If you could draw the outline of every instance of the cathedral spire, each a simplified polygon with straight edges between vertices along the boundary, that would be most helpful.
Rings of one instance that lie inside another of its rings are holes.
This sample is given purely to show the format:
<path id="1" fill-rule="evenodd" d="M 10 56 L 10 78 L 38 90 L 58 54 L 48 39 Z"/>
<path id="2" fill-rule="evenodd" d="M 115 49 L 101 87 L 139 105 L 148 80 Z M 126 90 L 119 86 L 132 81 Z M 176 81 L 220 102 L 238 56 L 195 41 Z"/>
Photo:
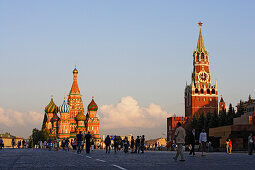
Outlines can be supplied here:
<path id="1" fill-rule="evenodd" d="M 73 71 L 73 82 L 70 92 L 70 94 L 80 94 L 79 87 L 78 88 L 77 78 L 78 70 L 76 69 L 76 65 L 75 68 Z"/>
<path id="2" fill-rule="evenodd" d="M 200 22 L 198 24 L 200 28 L 199 36 L 197 46 L 197 50 L 196 50 L 198 53 L 205 52 L 205 48 L 203 39 L 202 34 L 202 30 L 201 32 L 202 24 L 204 23 Z"/>

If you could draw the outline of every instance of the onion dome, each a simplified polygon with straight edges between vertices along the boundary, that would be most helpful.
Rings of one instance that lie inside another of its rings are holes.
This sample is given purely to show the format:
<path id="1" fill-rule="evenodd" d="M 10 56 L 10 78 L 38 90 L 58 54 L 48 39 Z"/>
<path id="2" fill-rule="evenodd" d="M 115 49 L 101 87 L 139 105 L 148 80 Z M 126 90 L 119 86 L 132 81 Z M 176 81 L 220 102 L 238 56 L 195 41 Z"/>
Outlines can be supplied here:
<path id="1" fill-rule="evenodd" d="M 83 113 L 83 111 L 81 111 L 77 114 L 76 119 L 78 121 L 85 121 L 86 119 L 86 117 Z"/>
<path id="2" fill-rule="evenodd" d="M 98 107 L 94 100 L 94 97 L 92 97 L 92 101 L 91 102 L 88 106 L 88 111 L 97 111 L 98 109 Z"/>
<path id="3" fill-rule="evenodd" d="M 59 107 L 59 112 L 62 113 L 69 113 L 70 111 L 70 106 L 66 104 L 66 102 L 64 98 L 63 104 L 60 106 Z"/>
<path id="4" fill-rule="evenodd" d="M 76 74 L 74 73 L 78 74 L 78 70 L 76 69 L 76 65 L 74 71 L 73 69 L 73 74 Z"/>
<path id="5" fill-rule="evenodd" d="M 45 107 L 45 112 L 48 113 L 54 113 L 58 111 L 58 109 L 56 105 L 53 100 L 53 98 L 51 98 L 51 100 L 49 104 Z"/>
<path id="6" fill-rule="evenodd" d="M 59 118 L 56 113 L 55 113 L 51 119 L 50 121 L 53 122 L 55 122 L 59 120 Z"/>

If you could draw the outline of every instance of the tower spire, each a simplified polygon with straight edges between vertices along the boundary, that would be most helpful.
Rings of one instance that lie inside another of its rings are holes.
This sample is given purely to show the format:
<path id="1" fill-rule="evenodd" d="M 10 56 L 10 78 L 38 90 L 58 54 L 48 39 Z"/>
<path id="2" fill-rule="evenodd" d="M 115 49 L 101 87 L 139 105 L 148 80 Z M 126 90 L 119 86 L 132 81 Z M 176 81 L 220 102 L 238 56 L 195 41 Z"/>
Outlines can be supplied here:
<path id="1" fill-rule="evenodd" d="M 203 39 L 202 34 L 202 30 L 201 32 L 202 24 L 204 23 L 200 22 L 198 24 L 200 28 L 199 36 L 197 46 L 197 50 L 196 51 L 200 53 L 203 52 L 205 52 L 205 48 Z"/>

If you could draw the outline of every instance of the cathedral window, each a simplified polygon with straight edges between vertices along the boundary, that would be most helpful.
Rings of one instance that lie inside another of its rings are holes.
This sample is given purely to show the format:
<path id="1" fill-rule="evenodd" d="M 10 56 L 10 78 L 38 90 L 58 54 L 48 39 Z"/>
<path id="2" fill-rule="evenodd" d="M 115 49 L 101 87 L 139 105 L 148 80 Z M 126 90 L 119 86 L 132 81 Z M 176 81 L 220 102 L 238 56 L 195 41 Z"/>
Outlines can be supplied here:
<path id="1" fill-rule="evenodd" d="M 207 89 L 207 94 L 210 94 L 210 89 Z"/>
<path id="2" fill-rule="evenodd" d="M 212 89 L 212 94 L 215 94 L 215 89 Z"/>
<path id="3" fill-rule="evenodd" d="M 199 54 L 197 54 L 197 61 L 199 61 Z"/>
<path id="4" fill-rule="evenodd" d="M 204 90 L 202 88 L 201 90 L 201 94 L 204 94 Z"/>
<path id="5" fill-rule="evenodd" d="M 198 89 L 195 89 L 195 93 L 198 93 Z"/>

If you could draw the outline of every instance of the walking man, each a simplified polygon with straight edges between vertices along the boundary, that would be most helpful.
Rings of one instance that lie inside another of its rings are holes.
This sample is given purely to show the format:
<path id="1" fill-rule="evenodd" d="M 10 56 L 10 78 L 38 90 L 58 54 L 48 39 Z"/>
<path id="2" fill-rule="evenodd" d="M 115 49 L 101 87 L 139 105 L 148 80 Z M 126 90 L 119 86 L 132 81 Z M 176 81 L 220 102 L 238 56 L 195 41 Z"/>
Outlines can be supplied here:
<path id="1" fill-rule="evenodd" d="M 134 153 L 134 138 L 135 137 L 131 136 L 131 147 L 130 145 L 131 149 L 131 153 Z"/>
<path id="2" fill-rule="evenodd" d="M 51 150 L 51 139 L 49 137 L 48 142 L 48 146 L 50 152 Z"/>
<path id="3" fill-rule="evenodd" d="M 195 143 L 195 129 L 193 129 L 190 137 L 190 143 L 191 149 L 189 155 L 192 155 L 192 153 L 194 157 L 195 153 L 194 151 Z"/>
<path id="4" fill-rule="evenodd" d="M 140 147 L 141 143 L 139 142 L 141 142 L 139 136 L 137 136 L 137 138 L 135 142 L 135 148 L 136 146 L 135 151 L 135 153 L 139 153 L 140 151 Z"/>
<path id="5" fill-rule="evenodd" d="M 142 135 L 141 140 L 141 152 L 144 153 L 145 145 L 144 147 L 145 143 L 145 139 L 144 135 Z"/>
<path id="6" fill-rule="evenodd" d="M 200 134 L 199 141 L 200 145 L 202 148 L 202 156 L 205 156 L 204 153 L 206 149 L 207 136 L 207 132 L 206 134 L 205 129 L 202 129 L 202 132 Z"/>
<path id="7" fill-rule="evenodd" d="M 89 131 L 88 134 L 85 135 L 86 143 L 86 153 L 90 153 L 91 141 L 92 137 Z"/>
<path id="8" fill-rule="evenodd" d="M 83 136 L 81 131 L 80 130 L 79 134 L 76 135 L 77 140 L 78 144 L 78 148 L 77 153 L 81 153 L 81 145 Z"/>
<path id="9" fill-rule="evenodd" d="M 248 155 L 253 155 L 253 143 L 254 143 L 252 134 L 251 132 L 248 138 Z"/>
<path id="10" fill-rule="evenodd" d="M 107 135 L 107 138 L 106 136 L 104 143 L 105 141 L 106 149 L 106 153 L 110 153 L 110 147 L 111 141 L 109 135 Z"/>
<path id="11" fill-rule="evenodd" d="M 180 122 L 178 122 L 177 125 L 177 127 L 175 131 L 175 136 L 177 147 L 177 152 L 175 157 L 172 158 L 175 160 L 177 160 L 180 154 L 181 157 L 181 160 L 179 161 L 185 161 L 183 153 L 183 146 L 185 143 L 185 139 L 186 133 L 184 128 L 182 127 Z"/>

